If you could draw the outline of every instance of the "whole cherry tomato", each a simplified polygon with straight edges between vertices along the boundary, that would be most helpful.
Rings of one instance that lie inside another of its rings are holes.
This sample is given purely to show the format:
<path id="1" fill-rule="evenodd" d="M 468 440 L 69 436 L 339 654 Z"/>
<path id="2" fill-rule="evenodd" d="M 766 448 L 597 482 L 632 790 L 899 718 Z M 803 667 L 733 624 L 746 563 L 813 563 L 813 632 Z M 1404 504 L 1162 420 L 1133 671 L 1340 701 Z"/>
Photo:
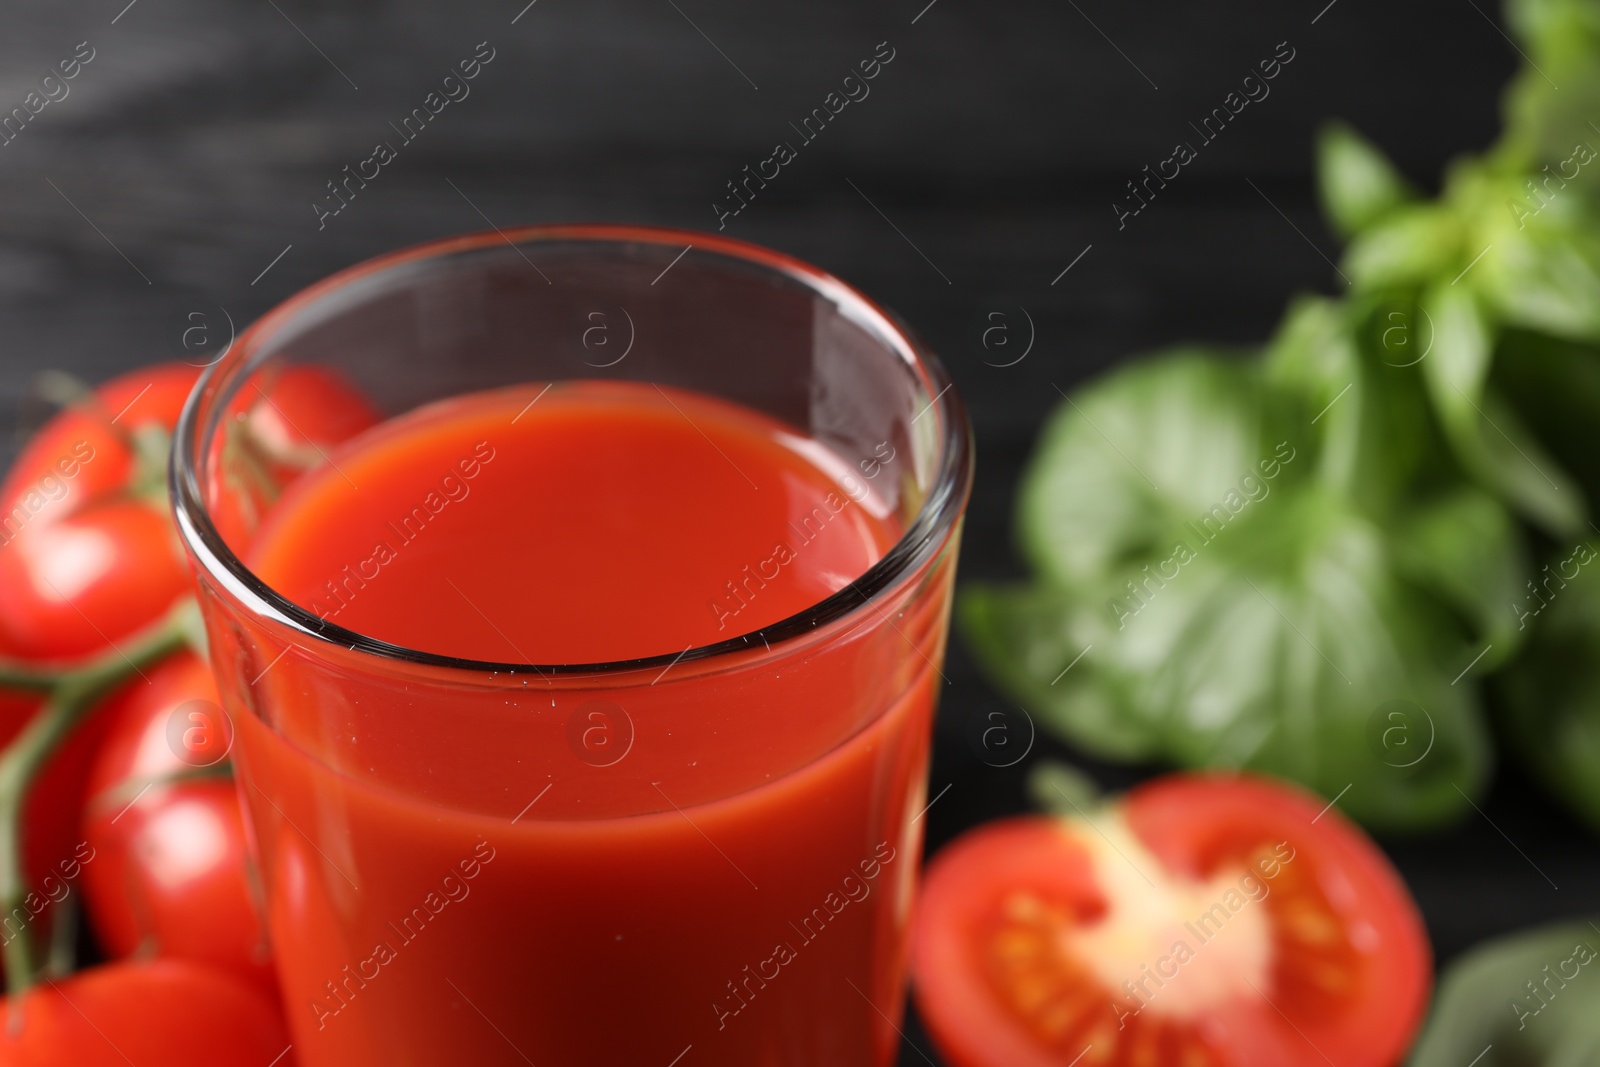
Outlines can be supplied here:
<path id="1" fill-rule="evenodd" d="M 257 372 L 232 401 L 227 416 L 213 439 L 209 467 L 214 481 L 206 490 L 212 519 L 224 540 L 242 554 L 262 517 L 289 482 L 326 461 L 327 449 L 379 423 L 381 415 L 362 394 L 331 369 L 310 365 L 271 365 Z"/>
<path id="2" fill-rule="evenodd" d="M 102 650 L 157 619 L 187 588 L 187 574 L 167 517 L 162 477 L 164 442 L 199 371 L 180 363 L 132 372 L 101 387 L 93 396 L 59 413 L 32 439 L 0 488 L 0 597 L 0 629 L 21 656 L 35 660 L 85 656 Z"/>
<path id="3" fill-rule="evenodd" d="M 59 413 L 31 437 L 0 487 L 0 503 L 11 513 L 21 503 L 27 512 L 23 526 L 50 521 L 80 509 L 85 502 L 124 493 L 143 473 L 159 486 L 164 470 L 135 471 L 140 459 L 134 441 L 143 428 L 154 427 L 170 433 L 200 370 L 177 362 L 136 370 L 105 383 L 88 396 Z M 21 531 L 9 527 L 3 532 L 9 536 Z"/>
<path id="4" fill-rule="evenodd" d="M 187 579 L 164 517 L 159 440 L 174 423 L 199 371 L 175 364 L 138 371 L 113 380 L 53 418 L 30 439 L 0 487 L 0 660 L 45 669 L 64 659 L 95 652 L 155 620 L 186 587 Z M 30 787 L 23 814 L 22 834 L 29 919 L 37 942 L 48 928 L 51 906 L 61 894 L 62 865 L 80 862 L 82 796 L 104 721 L 92 714 L 76 729 Z M 0 743 L 8 743 L 23 730 L 45 700 L 41 692 L 0 690 Z"/>
<path id="5" fill-rule="evenodd" d="M 361 393 L 330 369 L 312 365 L 289 365 L 263 371 L 242 390 L 234 406 L 234 418 L 246 425 L 249 440 L 265 459 L 279 487 L 326 460 L 325 449 L 375 425 L 382 416 Z"/>
<path id="6" fill-rule="evenodd" d="M 26 659 L 45 660 L 84 656 L 101 652 L 159 618 L 190 586 L 166 502 L 165 473 L 170 434 L 199 370 L 184 364 L 164 364 L 120 376 L 56 416 L 31 440 L 0 489 L 0 633 Z M 248 472 L 251 492 L 268 502 L 285 483 L 324 460 L 326 449 L 379 421 L 369 402 L 333 372 L 319 367 L 302 366 L 266 371 L 237 397 L 219 443 L 236 445 L 237 469 Z"/>
<path id="7" fill-rule="evenodd" d="M 0 551 L 0 603 L 6 604 L 0 622 L 28 659 L 86 656 L 118 642 L 158 619 L 188 588 L 188 578 L 167 514 L 156 505 L 137 499 L 107 497 L 46 525 L 29 528 Z"/>
<path id="8" fill-rule="evenodd" d="M 107 719 L 106 733 L 90 775 L 83 834 L 96 855 L 82 873 L 90 920 L 102 946 L 116 958 L 141 952 L 213 963 L 269 986 L 273 980 L 268 947 L 259 916 L 241 807 L 225 759 L 231 736 L 208 665 L 186 650 L 145 671 L 150 683 L 127 686 L 97 712 Z"/>
<path id="9" fill-rule="evenodd" d="M 0 1065 L 7 1067 L 126 1067 L 130 1064 L 166 1067 L 292 1067 L 294 1060 L 281 1015 L 271 996 L 235 975 L 202 964 L 173 960 L 115 963 L 89 969 L 62 980 L 43 980 L 19 998 L 6 998 L 2 1010 L 10 1025 L 0 1027 Z"/>

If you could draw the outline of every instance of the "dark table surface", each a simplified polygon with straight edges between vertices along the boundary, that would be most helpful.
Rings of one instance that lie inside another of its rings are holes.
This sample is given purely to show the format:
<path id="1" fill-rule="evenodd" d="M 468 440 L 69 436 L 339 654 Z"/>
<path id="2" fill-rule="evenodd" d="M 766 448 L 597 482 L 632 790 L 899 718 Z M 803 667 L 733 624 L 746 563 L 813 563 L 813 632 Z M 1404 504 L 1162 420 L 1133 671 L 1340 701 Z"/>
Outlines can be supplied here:
<path id="1" fill-rule="evenodd" d="M 1134 353 L 1188 339 L 1250 344 L 1266 337 L 1292 293 L 1338 291 L 1337 244 L 1316 213 L 1310 174 L 1313 131 L 1332 116 L 1352 120 L 1428 189 L 1454 154 L 1482 149 L 1498 130 L 1498 94 L 1516 59 L 1490 2 L 1111 3 L 789 0 L 535 0 L 355 0 L 337 5 L 295 0 L 11 0 L 0 11 L 0 112 L 17 105 L 41 75 L 85 41 L 95 54 L 69 90 L 0 150 L 0 409 L 7 457 L 42 409 L 28 397 L 33 371 L 55 366 L 92 380 L 176 353 L 195 312 L 221 337 L 224 314 L 240 326 L 310 281 L 383 250 L 493 224 L 616 219 L 714 230 L 718 195 L 885 40 L 895 56 L 870 87 L 725 230 L 821 264 L 897 309 L 943 355 L 974 412 L 981 464 L 962 564 L 968 577 L 1019 573 L 1008 532 L 1015 477 L 1057 392 Z M 1427 840 L 1384 840 L 1421 903 L 1441 961 L 1500 931 L 1592 908 L 1600 883 L 1596 842 L 1513 771 L 1502 770 L 1479 818 Z M 985 818 L 1022 808 L 1026 764 L 1002 770 L 980 763 L 965 740 L 969 723 L 1004 705 L 954 642 L 930 793 L 951 786 L 927 816 L 930 849 Z M 1111 203 L 1263 59 L 1289 48 L 1295 57 L 1255 102 L 1139 216 L 1120 229 Z M 321 230 L 312 203 L 485 40 L 495 53 L 465 99 L 453 104 Z M 1024 361 L 1001 369 L 981 338 L 997 322 L 1022 333 L 1031 317 L 1036 342 Z M 1148 772 L 1094 767 L 1103 784 L 1121 786 Z M 904 1063 L 933 1053 L 913 1023 Z M 1044 738 L 1031 757 L 1074 758 Z"/>

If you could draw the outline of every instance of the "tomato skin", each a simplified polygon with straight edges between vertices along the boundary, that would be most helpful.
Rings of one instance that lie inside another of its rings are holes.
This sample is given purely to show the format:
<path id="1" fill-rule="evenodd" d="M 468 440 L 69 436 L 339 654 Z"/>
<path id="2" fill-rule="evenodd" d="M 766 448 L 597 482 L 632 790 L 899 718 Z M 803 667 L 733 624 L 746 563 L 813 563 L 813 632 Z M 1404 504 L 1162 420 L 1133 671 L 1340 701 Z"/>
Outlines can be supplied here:
<path id="1" fill-rule="evenodd" d="M 173 745 L 191 721 L 184 705 L 204 700 L 208 730 L 222 726 L 216 686 L 208 665 L 186 650 L 145 671 L 151 684 L 125 688 L 100 711 L 107 719 L 106 732 L 87 784 L 88 804 L 83 833 L 97 855 L 82 873 L 89 917 L 102 945 L 112 956 L 125 957 L 142 949 L 160 956 L 208 962 L 270 988 L 274 982 L 269 951 L 251 880 L 252 863 L 240 803 L 231 777 L 171 779 L 211 760 L 181 757 Z"/>
<path id="2" fill-rule="evenodd" d="M 0 551 L 0 603 L 6 604 L 0 623 L 24 659 L 35 660 L 88 656 L 132 635 L 158 620 L 188 589 L 188 575 L 165 512 L 142 500 L 109 498 L 46 525 L 30 526 Z"/>
<path id="3" fill-rule="evenodd" d="M 164 496 L 164 464 L 137 455 L 132 439 L 154 428 L 169 435 L 201 370 L 174 362 L 133 371 L 101 386 L 90 400 L 61 411 L 32 438 L 0 489 L 0 636 L 27 660 L 51 660 L 95 655 L 157 620 L 191 587 Z M 251 486 L 267 500 L 301 472 L 323 461 L 324 450 L 375 424 L 381 417 L 368 401 L 331 369 L 297 365 L 267 372 L 235 401 L 230 426 L 247 437 L 264 485 Z M 243 538 L 251 527 L 244 516 L 231 514 L 225 494 L 221 494 L 219 524 L 230 538 Z"/>
<path id="4" fill-rule="evenodd" d="M 93 401 L 61 411 L 32 438 L 0 489 L 4 510 L 0 537 L 0 632 L 19 655 L 33 661 L 92 655 L 154 622 L 189 588 L 187 572 L 162 499 L 131 495 L 139 464 L 129 436 L 151 427 L 170 433 L 199 370 L 182 364 L 165 364 L 124 374 L 96 390 Z"/>
<path id="5" fill-rule="evenodd" d="M 59 981 L 42 981 L 16 1001 L 7 997 L 4 1007 L 13 1025 L 0 1028 L 0 1067 L 124 1067 L 128 1064 L 221 1067 L 291 1067 L 294 1061 L 282 1017 L 270 996 L 231 974 L 198 964 L 169 960 L 115 963 L 92 968 Z"/>
<path id="6" fill-rule="evenodd" d="M 29 524 L 71 514 L 89 501 L 120 493 L 127 486 L 134 469 L 134 455 L 125 435 L 141 425 L 156 425 L 170 432 L 176 424 L 181 408 L 201 371 L 177 362 L 133 370 L 96 388 L 91 406 L 76 405 L 59 412 L 29 440 L 0 487 L 0 500 L 6 512 L 26 502 L 27 493 L 39 491 L 49 503 L 32 515 Z M 47 478 L 65 484 L 59 495 Z"/>
<path id="7" fill-rule="evenodd" d="M 263 372 L 231 401 L 227 417 L 212 441 L 208 463 L 211 483 L 203 488 L 213 522 L 225 542 L 243 555 L 260 521 L 285 486 L 326 459 L 326 450 L 379 423 L 383 415 L 358 391 L 332 369 L 311 365 L 277 367 Z"/>
<path id="8" fill-rule="evenodd" d="M 988 824 L 961 837 L 935 857 L 926 874 L 911 941 L 914 989 L 923 1023 L 954 1067 L 1059 1067 L 1094 1045 L 1084 1063 L 1253 1067 L 1257 1064 L 1393 1067 L 1419 1028 L 1431 985 L 1431 956 L 1420 917 L 1398 876 L 1372 843 L 1321 800 L 1261 777 L 1219 775 L 1169 775 L 1132 791 L 1110 810 L 1145 851 L 1137 864 L 1105 842 L 1127 879 L 1148 862 L 1155 882 L 1204 887 L 1218 872 L 1252 871 L 1235 863 L 1258 846 L 1287 842 L 1286 858 L 1253 883 L 1262 893 L 1239 902 L 1270 930 L 1267 974 L 1256 989 L 1220 1000 L 1197 1014 L 1183 1014 L 1181 998 L 1214 988 L 1215 973 L 1170 990 L 1190 958 L 1214 966 L 1231 948 L 1212 948 L 1197 928 L 1168 926 L 1157 915 L 1141 927 L 1199 947 L 1181 960 L 1140 949 L 1105 966 L 1090 966 L 1081 955 L 1116 903 L 1083 842 L 1091 831 L 1083 821 L 1026 815 Z M 1018 940 L 1018 899 L 1043 903 L 1053 922 L 1044 938 Z M 1145 997 L 1119 989 L 1099 976 L 1109 973 L 1147 981 Z M 1203 894 L 1201 906 L 1178 914 L 1189 919 L 1220 898 Z M 1031 980 L 1039 1000 L 1011 999 Z M 1043 1023 L 1059 1004 L 1058 1029 Z M 1322 940 L 1310 949 L 1305 930 Z M 1316 985 L 1331 974 L 1345 980 Z"/>
<path id="9" fill-rule="evenodd" d="M 264 376 L 264 382 L 245 388 L 235 406 L 235 418 L 247 422 L 251 437 L 270 460 L 277 482 L 283 484 L 323 458 L 319 450 L 343 441 L 377 424 L 382 416 L 362 394 L 332 370 L 314 365 L 293 365 Z"/>

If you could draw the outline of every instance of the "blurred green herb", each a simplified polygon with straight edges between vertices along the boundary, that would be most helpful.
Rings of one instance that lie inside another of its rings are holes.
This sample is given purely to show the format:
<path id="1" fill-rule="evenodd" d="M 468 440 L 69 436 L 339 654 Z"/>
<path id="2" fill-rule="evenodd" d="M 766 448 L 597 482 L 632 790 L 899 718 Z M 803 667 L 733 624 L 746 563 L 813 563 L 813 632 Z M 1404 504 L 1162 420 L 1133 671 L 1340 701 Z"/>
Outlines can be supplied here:
<path id="1" fill-rule="evenodd" d="M 1582 921 L 1551 925 L 1487 943 L 1456 962 L 1442 977 L 1429 1020 L 1409 1062 L 1413 1067 L 1536 1067 L 1583 1067 L 1600 1061 L 1600 928 Z"/>
<path id="2" fill-rule="evenodd" d="M 1508 12 L 1529 60 L 1506 94 L 1507 131 L 1487 154 L 1452 164 L 1436 197 L 1424 197 L 1375 146 L 1342 124 L 1318 138 L 1319 193 L 1332 228 L 1349 243 L 1340 268 L 1351 287 L 1344 299 L 1300 298 L 1262 350 L 1176 349 L 1119 369 L 1075 391 L 1048 422 L 1021 485 L 1015 529 L 1032 581 L 965 586 L 957 614 L 967 643 L 995 683 L 1039 712 L 1055 732 L 1101 759 L 1260 769 L 1309 784 L 1370 825 L 1421 829 L 1460 815 L 1488 781 L 1493 756 L 1480 693 L 1490 676 L 1511 751 L 1578 812 L 1600 827 L 1600 566 L 1586 567 L 1600 474 L 1600 156 L 1600 5 L 1591 0 L 1512 0 Z"/>

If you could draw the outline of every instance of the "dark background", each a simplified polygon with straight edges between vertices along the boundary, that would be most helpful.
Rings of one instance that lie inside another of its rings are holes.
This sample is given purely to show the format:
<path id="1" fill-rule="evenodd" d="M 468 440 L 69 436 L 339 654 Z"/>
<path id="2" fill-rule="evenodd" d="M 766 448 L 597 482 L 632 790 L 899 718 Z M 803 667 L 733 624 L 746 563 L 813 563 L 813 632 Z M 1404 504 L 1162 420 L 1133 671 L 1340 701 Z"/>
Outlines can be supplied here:
<path id="1" fill-rule="evenodd" d="M 0 12 L 0 113 L 18 105 L 37 79 L 87 39 L 96 58 L 0 155 L 0 424 L 6 460 L 45 409 L 28 395 L 34 371 L 57 366 L 91 380 L 180 353 L 184 331 L 200 322 L 225 344 L 228 318 L 239 328 L 305 284 L 380 251 L 493 224 L 616 219 L 713 230 L 724 183 L 766 156 L 882 40 L 895 49 L 894 62 L 724 232 L 814 261 L 898 310 L 944 357 L 973 411 L 981 458 L 962 565 L 968 577 L 1018 573 L 1008 533 L 1013 484 L 1042 418 L 1072 385 L 1130 354 L 1188 339 L 1251 344 L 1267 336 L 1291 293 L 1342 288 L 1327 259 L 1340 251 L 1315 210 L 1310 173 L 1313 132 L 1332 116 L 1352 120 L 1428 190 L 1452 155 L 1482 149 L 1498 131 L 1498 95 L 1516 60 L 1491 0 L 1376 4 L 1366 0 L 1126 4 L 1060 0 L 735 3 L 719 0 L 503 0 L 366 0 L 338 5 L 292 0 L 9 1 Z M 1484 819 L 1423 841 L 1384 841 L 1418 897 L 1442 962 L 1484 937 L 1588 906 L 1600 888 L 1595 842 L 1512 771 L 1502 771 L 1483 810 L 1561 888 L 1555 889 Z M 956 640 L 929 796 L 952 784 L 926 816 L 932 849 L 982 819 L 1022 807 L 1025 768 L 989 768 L 967 742 L 970 724 L 1006 704 L 980 681 Z M 496 54 L 471 87 L 322 231 L 310 206 L 347 163 L 353 165 L 483 40 Z M 1296 54 L 1269 89 L 1121 232 L 1110 204 L 1197 122 L 1284 40 Z M 904 1063 L 932 1050 L 913 1022 Z M 1122 786 L 1136 773 L 1093 767 L 1103 784 Z M 1069 754 L 1042 738 L 1033 757 Z"/>

